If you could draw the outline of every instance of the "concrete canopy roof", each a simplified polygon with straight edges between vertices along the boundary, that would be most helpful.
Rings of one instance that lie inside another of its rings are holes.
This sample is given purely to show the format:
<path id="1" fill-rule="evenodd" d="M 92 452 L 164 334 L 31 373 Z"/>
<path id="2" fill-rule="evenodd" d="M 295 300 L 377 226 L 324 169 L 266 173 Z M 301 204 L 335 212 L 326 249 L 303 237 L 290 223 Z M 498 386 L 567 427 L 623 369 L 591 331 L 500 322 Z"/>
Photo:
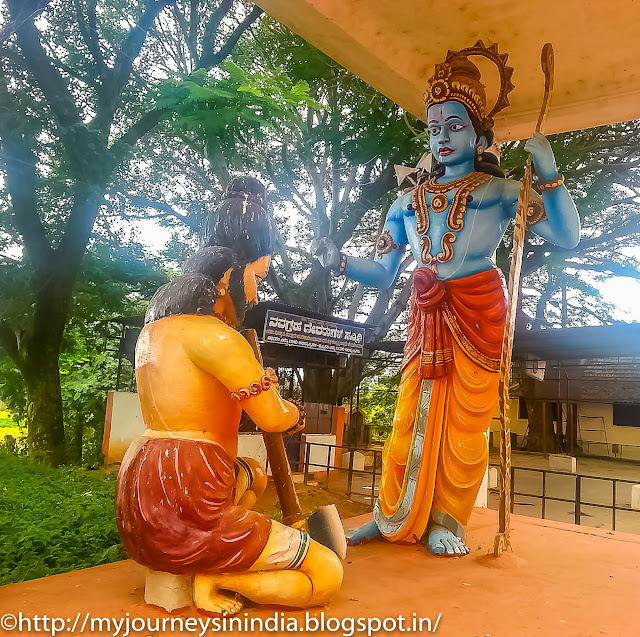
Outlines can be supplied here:
<path id="1" fill-rule="evenodd" d="M 255 0 L 265 11 L 417 117 L 424 117 L 422 95 L 435 64 L 444 61 L 448 49 L 458 50 L 472 45 L 480 38 L 485 44 L 498 43 L 500 53 L 509 53 L 508 65 L 515 68 L 512 80 L 516 88 L 510 95 L 511 106 L 496 117 L 496 141 L 505 141 L 530 137 L 534 129 L 542 99 L 544 80 L 540 65 L 540 52 L 545 42 L 552 42 L 555 52 L 555 84 L 549 112 L 543 131 L 549 134 L 640 118 L 640 2 L 632 0 L 538 0 L 534 3 L 511 0 L 449 0 L 445 2 L 416 0 Z M 489 100 L 496 80 L 480 65 Z"/>

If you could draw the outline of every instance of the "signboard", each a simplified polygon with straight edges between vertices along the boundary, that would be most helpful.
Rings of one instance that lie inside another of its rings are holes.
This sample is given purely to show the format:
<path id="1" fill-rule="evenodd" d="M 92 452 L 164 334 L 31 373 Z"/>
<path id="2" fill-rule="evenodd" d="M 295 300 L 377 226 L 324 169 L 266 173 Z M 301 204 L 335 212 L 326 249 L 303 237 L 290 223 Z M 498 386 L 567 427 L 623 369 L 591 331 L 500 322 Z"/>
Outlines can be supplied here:
<path id="1" fill-rule="evenodd" d="M 264 327 L 263 340 L 268 342 L 319 350 L 342 354 L 352 354 L 361 355 L 363 351 L 365 329 L 360 327 L 346 326 L 313 318 L 300 316 L 274 310 L 267 310 Z"/>

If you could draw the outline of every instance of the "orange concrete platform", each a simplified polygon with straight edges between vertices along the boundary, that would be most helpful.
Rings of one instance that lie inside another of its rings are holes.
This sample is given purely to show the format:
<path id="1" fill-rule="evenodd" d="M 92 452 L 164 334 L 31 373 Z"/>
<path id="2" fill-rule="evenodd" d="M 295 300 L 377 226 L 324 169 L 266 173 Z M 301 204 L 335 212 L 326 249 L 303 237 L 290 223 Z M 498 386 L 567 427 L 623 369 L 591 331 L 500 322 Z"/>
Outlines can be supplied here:
<path id="1" fill-rule="evenodd" d="M 343 587 L 328 609 L 324 609 L 325 618 L 372 617 L 384 618 L 402 615 L 410 621 L 414 614 L 434 620 L 441 614 L 436 635 L 457 637 L 492 637 L 539 636 L 585 637 L 607 635 L 619 637 L 634 637 L 640 633 L 636 602 L 640 585 L 640 537 L 517 516 L 512 517 L 512 551 L 497 559 L 489 555 L 497 525 L 497 512 L 483 509 L 474 511 L 467 538 L 473 554 L 464 558 L 436 558 L 419 546 L 397 546 L 382 541 L 349 549 Z M 164 618 L 166 614 L 145 606 L 142 598 L 144 569 L 132 562 L 126 561 L 0 588 L 0 617 L 7 613 L 72 618 L 82 613 L 76 629 L 62 634 L 77 634 L 87 611 L 94 617 Z M 274 609 L 248 610 L 248 617 L 273 617 Z M 285 617 L 296 617 L 303 623 L 304 612 L 287 612 Z M 170 634 L 145 630 L 138 635 Z M 193 610 L 181 617 L 201 617 Z M 43 634 L 33 631 L 23 630 L 21 634 Z M 83 634 L 105 634 L 91 631 L 87 628 Z M 314 610 L 314 615 L 320 617 L 321 610 Z M 199 630 L 186 634 L 199 635 Z"/>

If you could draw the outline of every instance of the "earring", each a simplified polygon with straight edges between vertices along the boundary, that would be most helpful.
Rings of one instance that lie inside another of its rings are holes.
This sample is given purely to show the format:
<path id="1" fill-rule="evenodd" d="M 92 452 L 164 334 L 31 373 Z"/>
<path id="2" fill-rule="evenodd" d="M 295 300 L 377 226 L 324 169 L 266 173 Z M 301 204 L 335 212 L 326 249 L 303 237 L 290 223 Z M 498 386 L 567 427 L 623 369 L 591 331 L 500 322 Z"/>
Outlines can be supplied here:
<path id="1" fill-rule="evenodd" d="M 479 145 L 476 150 L 477 154 L 480 155 L 484 152 L 485 152 L 485 148 L 481 145 Z"/>

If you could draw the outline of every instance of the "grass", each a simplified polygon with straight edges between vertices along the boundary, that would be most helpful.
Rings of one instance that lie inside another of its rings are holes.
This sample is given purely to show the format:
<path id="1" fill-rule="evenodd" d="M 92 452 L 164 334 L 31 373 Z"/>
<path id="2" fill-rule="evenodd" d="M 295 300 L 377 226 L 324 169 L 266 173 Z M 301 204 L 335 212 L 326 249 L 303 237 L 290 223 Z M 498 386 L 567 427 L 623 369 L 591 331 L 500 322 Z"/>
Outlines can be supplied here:
<path id="1" fill-rule="evenodd" d="M 27 458 L 0 452 L 0 585 L 27 580 L 116 561 L 125 557 L 121 547 L 115 520 L 114 502 L 116 477 L 96 471 L 65 467 L 55 469 L 31 463 Z"/>

